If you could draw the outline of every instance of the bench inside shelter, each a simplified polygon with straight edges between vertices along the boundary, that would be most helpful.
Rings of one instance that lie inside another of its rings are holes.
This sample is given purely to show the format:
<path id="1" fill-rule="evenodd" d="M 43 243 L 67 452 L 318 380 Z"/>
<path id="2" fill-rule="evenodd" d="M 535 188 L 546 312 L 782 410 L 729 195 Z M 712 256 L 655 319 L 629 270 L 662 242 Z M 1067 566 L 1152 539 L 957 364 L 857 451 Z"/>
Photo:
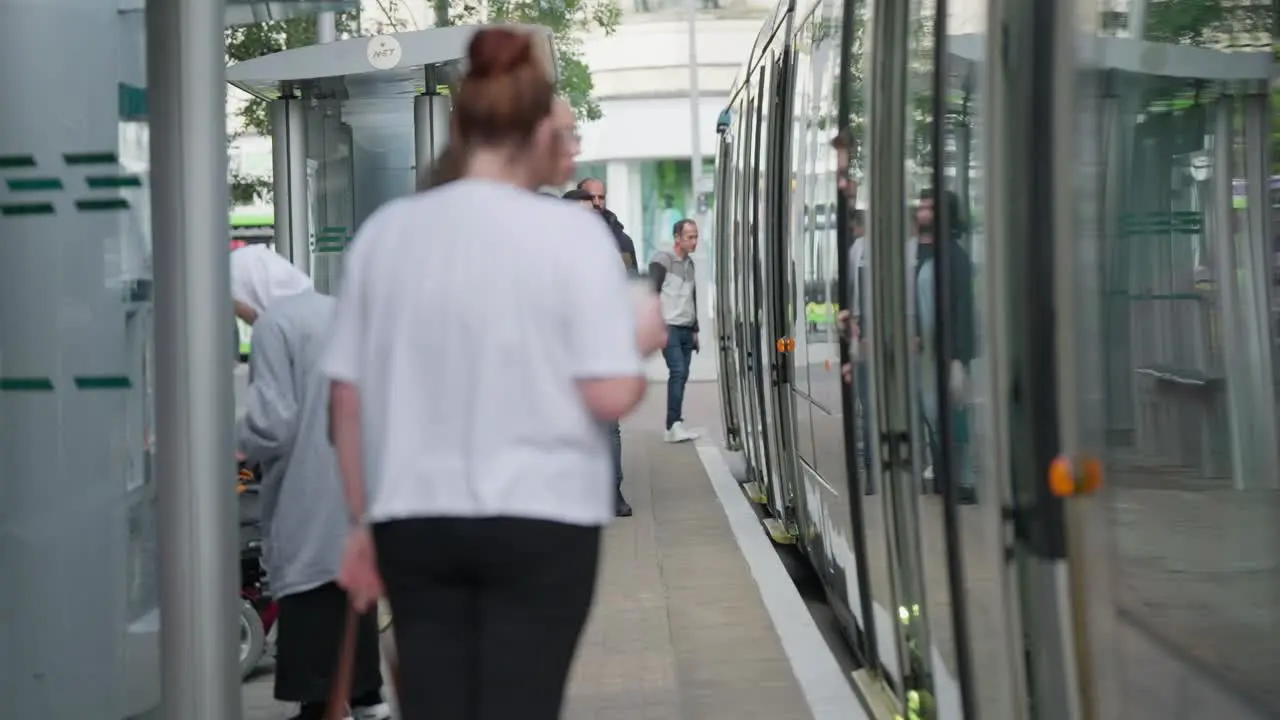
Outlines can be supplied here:
<path id="1" fill-rule="evenodd" d="M 1136 431 L 1138 450 L 1149 457 L 1196 469 L 1206 478 L 1227 478 L 1231 477 L 1230 432 L 1226 406 L 1225 376 L 1199 370 L 1166 365 L 1150 365 L 1136 368 L 1138 411 Z"/>

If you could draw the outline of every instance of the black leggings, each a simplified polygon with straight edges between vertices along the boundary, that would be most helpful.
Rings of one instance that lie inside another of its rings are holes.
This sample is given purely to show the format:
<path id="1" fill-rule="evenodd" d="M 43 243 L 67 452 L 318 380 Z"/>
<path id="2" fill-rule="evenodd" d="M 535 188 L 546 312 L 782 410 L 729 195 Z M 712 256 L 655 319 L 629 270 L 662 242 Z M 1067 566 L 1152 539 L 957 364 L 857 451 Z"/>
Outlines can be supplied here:
<path id="1" fill-rule="evenodd" d="M 373 527 L 379 562 L 393 616 L 393 626 L 400 665 L 398 691 L 402 720 L 558 720 L 572 659 L 593 598 L 601 535 L 600 528 L 516 518 L 455 519 L 432 518 L 391 521 Z"/>

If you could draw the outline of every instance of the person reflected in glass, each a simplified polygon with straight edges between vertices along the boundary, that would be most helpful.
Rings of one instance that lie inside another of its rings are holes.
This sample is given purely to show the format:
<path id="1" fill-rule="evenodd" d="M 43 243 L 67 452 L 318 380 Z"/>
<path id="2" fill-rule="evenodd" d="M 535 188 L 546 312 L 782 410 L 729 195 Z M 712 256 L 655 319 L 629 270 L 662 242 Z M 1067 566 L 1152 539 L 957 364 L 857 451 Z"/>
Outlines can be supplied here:
<path id="1" fill-rule="evenodd" d="M 673 224 L 673 247 L 654 254 L 649 266 L 649 276 L 661 300 L 662 315 L 668 330 L 669 340 L 663 352 L 669 372 L 667 388 L 667 408 L 664 439 L 669 443 L 685 442 L 696 439 L 699 434 L 684 427 L 683 412 L 684 395 L 694 353 L 700 350 L 695 266 L 692 254 L 696 251 L 699 235 L 696 222 L 690 219 L 681 219 Z"/>
<path id="2" fill-rule="evenodd" d="M 850 344 L 850 357 L 853 370 L 845 382 L 853 381 L 855 385 L 861 445 L 859 455 L 866 480 L 864 487 L 865 494 L 873 494 L 874 484 L 870 473 L 871 451 L 870 385 L 865 344 L 862 337 L 862 329 L 865 321 L 864 312 L 867 306 L 868 278 L 869 269 L 867 263 L 868 249 L 865 234 L 865 212 L 855 209 L 849 213 L 850 232 L 853 238 L 848 265 L 850 285 L 850 309 L 841 313 L 840 321 L 848 336 Z"/>
<path id="3" fill-rule="evenodd" d="M 846 220 L 851 243 L 848 253 L 849 293 L 848 303 L 837 314 L 837 326 L 844 340 L 849 343 L 850 362 L 841 367 L 844 382 L 855 386 L 861 448 L 859 454 L 864 481 L 864 494 L 874 494 L 875 486 L 871 473 L 871 426 L 870 405 L 871 389 L 867 361 L 868 348 L 863 335 L 869 288 L 869 249 L 866 237 L 866 213 L 857 207 L 858 183 L 853 179 L 851 158 L 852 144 L 849 130 L 845 129 L 831 142 L 836 155 L 836 176 L 837 188 L 845 200 L 847 211 Z"/>
<path id="4" fill-rule="evenodd" d="M 950 392 L 951 453 L 948 478 L 938 478 L 929 484 L 932 492 L 941 492 L 942 483 L 955 481 L 959 502 L 966 505 L 976 502 L 974 473 L 968 458 L 970 424 L 968 406 L 969 368 L 976 354 L 975 311 L 972 260 L 960 241 L 964 234 L 965 222 L 957 194 L 948 190 L 941 193 L 948 217 L 947 238 L 937 238 L 936 192 L 929 188 L 921 192 L 914 217 L 918 246 L 915 262 L 916 326 L 920 396 L 931 465 L 935 475 L 941 467 L 940 426 L 940 392 Z M 935 275 L 938 271 L 937 252 L 939 242 L 947 242 L 949 297 L 944 305 L 935 298 Z M 950 357 L 942 358 L 937 344 L 939 323 L 950 339 Z M 947 388 L 938 388 L 936 369 L 941 362 L 946 366 Z M 945 309 L 947 317 L 938 316 Z"/>
<path id="5" fill-rule="evenodd" d="M 642 359 L 667 341 L 656 295 L 636 296 L 619 261 L 611 233 L 599 219 L 537 189 L 562 182 L 567 142 L 548 66 L 538 57 L 532 35 L 509 27 L 478 30 L 468 46 L 467 71 L 454 96 L 454 129 L 466 153 L 465 171 L 454 182 L 386 204 L 365 221 L 345 259 L 345 275 L 323 368 L 332 381 L 331 429 L 341 468 L 350 525 L 340 576 L 358 612 L 370 608 L 384 592 L 391 607 L 399 667 L 399 706 L 403 720 L 556 720 L 560 715 L 568 673 L 594 595 L 602 527 L 614 518 L 614 491 L 608 479 L 611 452 L 599 424 L 617 421 L 638 406 L 646 390 Z"/>
<path id="6" fill-rule="evenodd" d="M 334 299 L 314 291 L 311 279 L 265 245 L 251 245 L 230 253 L 231 291 L 238 319 L 253 326 L 249 384 L 244 412 L 235 425 L 236 448 L 246 463 L 261 467 L 261 507 L 268 575 L 279 609 L 274 695 L 280 701 L 301 704 L 295 720 L 319 720 L 325 716 L 346 617 L 348 595 L 337 583 L 346 532 L 346 512 L 335 453 L 327 437 L 329 382 L 319 368 L 320 355 L 331 326 Z M 359 617 L 350 713 L 355 720 L 385 720 L 391 717 L 390 707 L 383 701 L 376 617 L 371 613 Z"/>

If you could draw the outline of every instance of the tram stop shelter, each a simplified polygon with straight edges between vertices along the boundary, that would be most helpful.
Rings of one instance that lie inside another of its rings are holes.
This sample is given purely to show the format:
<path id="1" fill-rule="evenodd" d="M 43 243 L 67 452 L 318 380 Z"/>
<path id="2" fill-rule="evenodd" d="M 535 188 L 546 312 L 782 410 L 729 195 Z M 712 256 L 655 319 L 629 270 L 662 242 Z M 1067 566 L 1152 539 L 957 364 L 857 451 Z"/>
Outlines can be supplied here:
<path id="1" fill-rule="evenodd" d="M 359 224 L 385 201 L 414 192 L 416 179 L 427 172 L 448 141 L 450 111 L 449 86 L 459 75 L 470 39 L 483 27 L 474 24 L 356 38 L 287 50 L 238 63 L 227 69 L 228 83 L 272 104 L 272 120 L 275 239 L 278 250 L 315 279 L 320 290 L 332 291 L 339 275 L 341 254 Z M 544 28 L 524 27 L 544 39 L 539 45 L 549 68 L 554 68 L 551 33 Z"/>
<path id="2" fill-rule="evenodd" d="M 1280 316 L 1267 297 L 1273 281 L 1271 187 L 1267 166 L 1272 59 L 1269 47 L 1229 51 L 1117 37 L 1093 37 L 1083 44 L 1082 71 L 1077 78 L 1083 97 L 1099 98 L 1097 127 L 1082 128 L 1079 140 L 1102 164 L 1078 169 L 1087 186 L 1099 188 L 1086 222 L 1076 229 L 1083 240 L 1098 239 L 1095 276 L 1071 279 L 1097 301 L 1105 345 L 1096 382 L 1105 389 L 1106 443 L 1124 459 L 1125 473 L 1168 484 L 1172 475 L 1190 475 L 1203 485 L 1253 489 L 1270 484 L 1278 461 L 1274 351 L 1268 339 Z M 981 33 L 949 37 L 952 68 L 948 113 L 953 117 L 951 177 L 965 207 L 983 206 L 975 145 L 983 140 L 971 131 L 986 40 Z M 981 218 L 973 218 L 970 242 L 979 245 L 983 238 Z"/>

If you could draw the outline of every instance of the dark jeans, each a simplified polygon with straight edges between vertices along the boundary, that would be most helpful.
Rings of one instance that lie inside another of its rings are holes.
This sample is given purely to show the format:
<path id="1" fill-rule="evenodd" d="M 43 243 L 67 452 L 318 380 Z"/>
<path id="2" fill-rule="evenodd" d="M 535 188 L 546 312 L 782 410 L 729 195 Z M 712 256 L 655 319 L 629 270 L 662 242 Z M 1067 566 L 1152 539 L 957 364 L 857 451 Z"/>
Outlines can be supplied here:
<path id="1" fill-rule="evenodd" d="M 667 405 L 666 428 L 670 429 L 675 423 L 683 420 L 682 413 L 683 399 L 694 348 L 694 331 L 692 327 L 668 326 L 669 338 L 663 353 L 669 372 L 667 391 Z"/>
<path id="2" fill-rule="evenodd" d="M 950 409 L 951 435 L 951 450 L 949 469 L 958 487 L 972 490 L 975 483 L 974 471 L 969 461 L 969 437 L 970 415 L 969 408 L 963 404 L 953 404 Z M 952 479 L 941 477 L 942 449 L 941 445 L 939 409 L 937 398 L 931 397 L 922 397 L 921 402 L 929 461 L 934 468 L 935 476 L 933 487 L 928 489 L 940 493 L 944 484 Z"/>
<path id="3" fill-rule="evenodd" d="M 495 518 L 418 518 L 379 523 L 373 527 L 379 565 L 392 611 L 399 664 L 399 702 L 402 720 L 558 720 L 570 667 L 593 598 L 602 529 L 524 518 Z"/>
<path id="4" fill-rule="evenodd" d="M 607 431 L 610 435 L 614 469 L 614 477 L 616 485 L 620 488 L 623 480 L 622 445 L 620 430 L 620 425 L 618 422 L 608 423 Z"/>

